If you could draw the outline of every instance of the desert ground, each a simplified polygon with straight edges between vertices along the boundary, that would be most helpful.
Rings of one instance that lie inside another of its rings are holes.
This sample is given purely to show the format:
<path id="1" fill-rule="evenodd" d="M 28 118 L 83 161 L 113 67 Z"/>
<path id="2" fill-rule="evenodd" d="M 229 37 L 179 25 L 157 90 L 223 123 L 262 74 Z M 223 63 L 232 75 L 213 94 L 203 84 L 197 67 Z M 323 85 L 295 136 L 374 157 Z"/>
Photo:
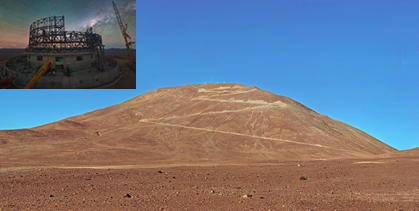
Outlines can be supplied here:
<path id="1" fill-rule="evenodd" d="M 0 175 L 1 196 L 0 209 L 5 210 L 13 209 L 20 210 L 27 209 L 48 210 L 198 210 L 419 210 L 419 181 L 416 176 L 419 172 L 419 157 L 405 157 L 403 158 L 368 159 L 353 159 L 266 163 L 242 163 L 228 164 L 179 166 L 173 165 L 169 167 L 137 166 L 105 166 L 85 168 L 49 168 L 37 167 L 31 170 Z"/>
<path id="2" fill-rule="evenodd" d="M 356 128 L 318 113 L 292 99 L 261 90 L 256 87 L 237 84 L 206 84 L 158 89 L 141 95 L 123 103 L 52 123 L 28 129 L 0 131 L 0 163 L 1 209 L 68 210 L 274 210 L 419 210 L 419 148 L 399 151 Z"/>
<path id="3" fill-rule="evenodd" d="M 112 57 L 117 60 L 122 67 L 124 71 L 123 72 L 123 76 L 120 81 L 116 84 L 106 88 L 109 89 L 136 89 L 136 70 L 131 68 L 127 65 L 128 59 L 127 49 L 105 49 L 105 54 Z M 9 59 L 19 55 L 24 55 L 24 49 L 0 49 L 0 72 L 4 66 L 5 62 Z M 134 59 L 136 55 L 136 50 L 132 50 L 133 55 Z"/>

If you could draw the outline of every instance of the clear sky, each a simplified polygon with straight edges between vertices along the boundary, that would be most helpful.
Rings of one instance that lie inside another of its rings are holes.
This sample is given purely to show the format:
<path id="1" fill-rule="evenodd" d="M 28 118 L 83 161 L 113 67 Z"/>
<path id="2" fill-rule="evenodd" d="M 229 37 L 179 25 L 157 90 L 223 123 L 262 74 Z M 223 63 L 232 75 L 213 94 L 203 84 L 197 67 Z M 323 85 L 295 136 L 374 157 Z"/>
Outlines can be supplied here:
<path id="1" fill-rule="evenodd" d="M 212 75 L 212 82 L 240 83 L 248 86 L 253 85 L 276 94 L 289 97 L 320 113 L 358 128 L 387 144 L 400 150 L 419 147 L 419 1 L 380 0 L 208 0 L 138 0 L 139 9 L 136 16 L 137 32 L 137 90 L 0 90 L 1 104 L 0 129 L 27 128 L 55 121 L 119 103 L 157 88 L 195 84 L 209 83 Z M 47 16 L 47 10 L 43 10 L 41 17 Z M 84 14 L 77 12 L 68 16 Z"/>
<path id="2" fill-rule="evenodd" d="M 92 27 L 94 33 L 101 35 L 105 48 L 109 48 L 113 47 L 120 48 L 125 47 L 125 43 L 123 39 L 119 39 L 122 35 L 117 21 L 112 2 L 112 0 L 0 0 L 0 48 L 26 48 L 29 41 L 29 33 L 30 25 L 37 20 L 53 16 L 65 16 L 65 31 L 80 31 L 85 32 L 87 28 Z M 123 19 L 128 25 L 128 34 L 135 39 L 136 33 L 136 0 L 114 0 Z"/>

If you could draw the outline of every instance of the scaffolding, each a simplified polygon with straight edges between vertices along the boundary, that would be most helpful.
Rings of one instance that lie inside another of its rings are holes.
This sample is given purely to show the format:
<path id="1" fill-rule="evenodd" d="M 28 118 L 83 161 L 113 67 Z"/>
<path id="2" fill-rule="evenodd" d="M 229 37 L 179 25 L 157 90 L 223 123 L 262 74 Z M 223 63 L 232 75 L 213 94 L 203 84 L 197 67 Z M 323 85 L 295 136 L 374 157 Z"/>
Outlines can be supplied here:
<path id="1" fill-rule="evenodd" d="M 96 46 L 102 46 L 102 38 L 99 34 L 94 34 L 92 28 L 88 28 L 86 32 L 74 31 L 65 31 L 64 16 L 54 16 L 41 19 L 36 21 L 31 24 L 30 29 L 29 45 L 26 49 L 26 52 L 43 52 L 47 53 L 54 52 L 58 53 L 65 52 L 90 52 L 95 51 Z"/>

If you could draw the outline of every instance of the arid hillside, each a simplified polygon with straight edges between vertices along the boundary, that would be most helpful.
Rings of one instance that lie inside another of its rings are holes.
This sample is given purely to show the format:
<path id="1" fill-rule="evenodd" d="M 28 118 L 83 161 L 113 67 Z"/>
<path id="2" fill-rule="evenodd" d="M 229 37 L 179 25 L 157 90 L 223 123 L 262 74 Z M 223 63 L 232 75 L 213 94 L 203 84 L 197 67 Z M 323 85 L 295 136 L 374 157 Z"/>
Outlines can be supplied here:
<path id="1" fill-rule="evenodd" d="M 386 158 L 390 157 L 395 158 L 418 158 L 419 156 L 419 147 L 417 148 L 415 148 L 406 150 L 391 152 L 381 155 L 378 157 Z"/>
<path id="2" fill-rule="evenodd" d="M 195 210 L 309 210 L 419 210 L 419 181 L 412 178 L 419 173 L 419 148 L 402 151 L 398 151 L 363 132 L 346 124 L 324 116 L 291 99 L 252 87 L 235 84 L 205 84 L 159 89 L 142 95 L 120 104 L 31 129 L 0 131 L 0 209 L 67 210 L 178 210 L 182 209 Z"/>
<path id="3" fill-rule="evenodd" d="M 31 129 L 0 131 L 0 164 L 4 167 L 29 166 L 81 166 L 104 165 L 201 164 L 253 163 L 269 161 L 289 161 L 369 157 L 396 151 L 395 149 L 351 126 L 318 113 L 289 98 L 271 93 L 254 87 L 237 84 L 203 84 L 159 89 L 144 94 L 120 104 Z"/>

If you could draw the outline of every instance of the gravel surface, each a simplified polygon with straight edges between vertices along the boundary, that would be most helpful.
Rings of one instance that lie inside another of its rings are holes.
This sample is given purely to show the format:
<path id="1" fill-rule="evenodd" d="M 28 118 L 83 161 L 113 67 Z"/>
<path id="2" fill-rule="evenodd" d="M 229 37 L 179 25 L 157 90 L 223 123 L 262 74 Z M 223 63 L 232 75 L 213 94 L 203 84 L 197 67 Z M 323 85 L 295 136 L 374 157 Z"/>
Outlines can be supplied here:
<path id="1" fill-rule="evenodd" d="M 419 210 L 419 158 L 387 158 L 378 160 L 355 160 L 351 159 L 341 160 L 295 162 L 265 163 L 233 165 L 198 166 L 120 169 L 70 169 L 48 168 L 24 171 L 0 175 L 1 200 L 0 209 L 5 210 L 13 209 L 22 210 L 27 208 L 37 210 L 163 210 L 291 210 Z"/>

